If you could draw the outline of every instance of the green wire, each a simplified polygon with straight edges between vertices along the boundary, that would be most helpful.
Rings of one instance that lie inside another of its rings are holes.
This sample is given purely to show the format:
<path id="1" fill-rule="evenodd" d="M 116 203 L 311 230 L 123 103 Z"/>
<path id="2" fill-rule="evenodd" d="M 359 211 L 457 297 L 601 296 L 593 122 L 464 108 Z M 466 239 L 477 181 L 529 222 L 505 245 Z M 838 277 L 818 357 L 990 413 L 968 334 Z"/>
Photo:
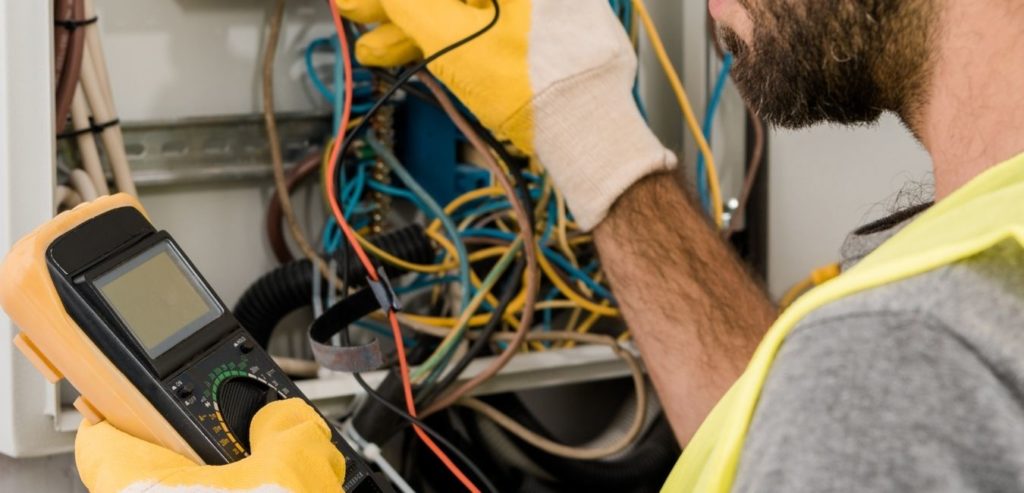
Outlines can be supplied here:
<path id="1" fill-rule="evenodd" d="M 412 372 L 412 378 L 419 379 L 427 372 L 434 369 L 455 347 L 462 339 L 469 325 L 468 323 L 471 317 L 484 301 L 487 295 L 496 284 L 523 247 L 523 238 L 518 236 L 509 249 L 498 261 L 482 282 L 474 297 L 465 308 L 457 326 L 453 329 L 454 335 L 437 348 L 426 361 Z"/>

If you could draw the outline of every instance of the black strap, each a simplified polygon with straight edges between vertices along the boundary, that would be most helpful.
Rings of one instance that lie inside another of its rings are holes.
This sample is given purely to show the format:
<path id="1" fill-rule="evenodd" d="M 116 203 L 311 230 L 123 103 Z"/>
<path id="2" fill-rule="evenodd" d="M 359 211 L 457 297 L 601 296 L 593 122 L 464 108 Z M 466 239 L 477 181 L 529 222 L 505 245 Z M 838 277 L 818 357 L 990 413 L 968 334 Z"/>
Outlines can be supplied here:
<path id="1" fill-rule="evenodd" d="M 68 30 L 73 31 L 81 27 L 96 23 L 99 18 L 95 16 L 87 19 L 54 19 L 54 25 Z"/>
<path id="2" fill-rule="evenodd" d="M 382 366 L 383 360 L 379 344 L 376 338 L 367 344 L 356 346 L 338 346 L 330 343 L 331 337 L 348 329 L 351 324 L 381 308 L 376 294 L 370 289 L 362 289 L 332 306 L 312 323 L 308 335 L 315 359 L 322 366 L 331 370 L 351 373 L 374 370 Z"/>
<path id="3" fill-rule="evenodd" d="M 106 129 L 120 124 L 119 117 L 106 122 L 100 123 L 95 123 L 91 116 L 89 120 L 90 123 L 88 127 L 80 129 L 64 132 L 57 134 L 57 138 L 60 139 L 75 138 L 81 135 L 90 133 L 95 134 L 101 133 Z"/>

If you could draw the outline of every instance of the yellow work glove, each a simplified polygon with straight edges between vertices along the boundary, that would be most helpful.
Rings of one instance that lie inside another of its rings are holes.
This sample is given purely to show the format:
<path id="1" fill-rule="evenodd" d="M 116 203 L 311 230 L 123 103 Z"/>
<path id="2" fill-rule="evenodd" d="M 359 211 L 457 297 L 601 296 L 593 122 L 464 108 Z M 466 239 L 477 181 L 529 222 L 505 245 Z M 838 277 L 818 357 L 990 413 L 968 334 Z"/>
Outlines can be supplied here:
<path id="1" fill-rule="evenodd" d="M 264 492 L 340 492 L 345 475 L 345 461 L 341 454 L 330 441 L 331 433 L 323 419 L 302 400 L 294 398 L 269 404 L 258 412 L 252 422 L 250 432 L 252 453 L 249 457 L 227 465 L 198 465 L 179 454 L 129 435 L 104 422 L 94 425 L 83 422 L 76 439 L 76 462 L 82 481 L 92 493 L 135 492 L 163 493 L 188 491 L 197 493 Z"/>
<path id="2" fill-rule="evenodd" d="M 655 171 L 675 168 L 675 156 L 663 147 L 644 122 L 631 93 L 638 65 L 632 45 L 606 0 L 499 0 L 501 18 L 489 32 L 433 62 L 428 67 L 489 129 L 513 142 L 519 148 L 538 157 L 559 187 L 582 229 L 596 227 L 619 195 L 642 177 Z M 479 30 L 492 20 L 495 11 L 488 0 L 335 0 L 341 14 L 354 22 L 379 24 L 376 28 L 359 38 L 355 53 L 361 64 L 373 66 L 395 66 L 431 55 Z"/>

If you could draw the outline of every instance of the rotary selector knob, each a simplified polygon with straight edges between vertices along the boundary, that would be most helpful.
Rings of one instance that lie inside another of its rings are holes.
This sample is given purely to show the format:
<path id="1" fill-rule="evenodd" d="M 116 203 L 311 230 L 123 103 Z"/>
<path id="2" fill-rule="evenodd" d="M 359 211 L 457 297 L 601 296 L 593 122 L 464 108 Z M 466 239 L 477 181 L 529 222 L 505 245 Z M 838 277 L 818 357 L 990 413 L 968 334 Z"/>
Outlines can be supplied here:
<path id="1" fill-rule="evenodd" d="M 219 385 L 215 399 L 227 430 L 234 435 L 246 450 L 251 450 L 249 441 L 250 427 L 253 418 L 258 411 L 266 405 L 282 398 L 276 390 L 265 383 L 252 378 L 242 377 L 236 377 L 228 380 Z"/>

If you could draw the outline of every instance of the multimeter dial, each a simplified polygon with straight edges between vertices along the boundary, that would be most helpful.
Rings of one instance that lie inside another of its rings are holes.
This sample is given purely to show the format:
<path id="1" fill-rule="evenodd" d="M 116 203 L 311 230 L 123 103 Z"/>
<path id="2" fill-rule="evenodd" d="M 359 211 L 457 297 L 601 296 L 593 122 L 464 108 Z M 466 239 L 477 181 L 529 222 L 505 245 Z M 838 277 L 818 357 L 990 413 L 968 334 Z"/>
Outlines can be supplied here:
<path id="1" fill-rule="evenodd" d="M 278 390 L 256 375 L 232 372 L 236 375 L 214 386 L 214 395 L 213 400 L 215 413 L 228 434 L 244 448 L 249 450 L 249 429 L 254 416 L 265 405 L 283 398 Z"/>
<path id="2" fill-rule="evenodd" d="M 254 351 L 251 340 L 246 336 L 241 336 L 217 348 L 193 367 L 169 380 L 170 390 L 188 407 L 208 436 L 218 443 L 223 453 L 231 457 L 240 458 L 248 455 L 250 448 L 249 435 L 252 419 L 261 408 L 273 401 L 286 399 L 298 394 L 293 385 L 272 363 L 267 355 L 261 351 Z"/>

